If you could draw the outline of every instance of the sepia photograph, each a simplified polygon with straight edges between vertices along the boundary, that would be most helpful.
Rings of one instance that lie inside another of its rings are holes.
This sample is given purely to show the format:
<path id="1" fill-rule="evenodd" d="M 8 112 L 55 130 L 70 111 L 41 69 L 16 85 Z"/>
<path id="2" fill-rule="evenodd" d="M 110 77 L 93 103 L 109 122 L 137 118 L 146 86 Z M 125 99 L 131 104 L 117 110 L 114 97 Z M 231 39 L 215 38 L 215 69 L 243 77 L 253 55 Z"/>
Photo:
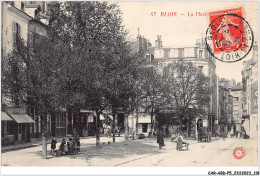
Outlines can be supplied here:
<path id="1" fill-rule="evenodd" d="M 8 1 L 1 1 L 1 168 L 24 167 L 54 167 L 58 166 L 69 167 L 73 166 L 126 167 L 221 167 L 237 167 L 236 172 L 226 168 L 220 172 L 208 169 L 205 175 L 259 175 L 259 170 L 243 170 L 239 167 L 259 167 L 258 137 L 258 1 L 234 1 L 230 2 L 212 1 L 161 2 L 157 1 Z"/>

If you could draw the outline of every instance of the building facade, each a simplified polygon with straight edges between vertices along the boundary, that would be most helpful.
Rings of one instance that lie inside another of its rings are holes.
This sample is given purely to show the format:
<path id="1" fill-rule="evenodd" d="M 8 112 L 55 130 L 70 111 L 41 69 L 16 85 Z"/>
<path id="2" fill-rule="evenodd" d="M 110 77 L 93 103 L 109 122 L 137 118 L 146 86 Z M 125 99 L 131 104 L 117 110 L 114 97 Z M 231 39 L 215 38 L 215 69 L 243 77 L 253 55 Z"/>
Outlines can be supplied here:
<path id="1" fill-rule="evenodd" d="M 11 2 L 2 2 L 2 25 L 1 27 L 2 31 L 1 35 L 2 45 L 2 59 L 3 69 L 5 69 L 4 65 L 6 64 L 5 60 L 5 56 L 9 55 L 14 49 L 15 44 L 20 37 L 25 41 L 29 40 L 28 39 L 28 25 L 33 18 L 27 14 L 23 11 L 23 2 L 17 2 L 13 1 Z M 21 106 L 20 104 L 16 104 L 12 103 L 10 98 L 2 96 L 2 105 L 6 106 L 5 107 L 3 112 L 13 120 L 8 121 L 4 121 L 2 128 L 3 129 L 2 134 L 1 140 L 3 145 L 7 145 L 17 143 L 26 142 L 30 141 L 30 130 L 29 132 L 30 125 L 35 122 L 27 115 L 26 111 L 26 107 Z"/>
<path id="2" fill-rule="evenodd" d="M 13 1 L 9 3 L 3 2 L 2 3 L 2 49 L 4 53 L 5 54 L 6 54 L 10 53 L 13 49 L 14 43 L 18 36 L 20 36 L 23 40 L 27 41 L 28 37 L 28 29 L 29 21 L 33 19 L 32 17 L 27 14 L 22 10 L 22 6 L 23 2 L 20 1 L 18 2 Z"/>
<path id="3" fill-rule="evenodd" d="M 244 134 L 246 135 L 241 137 L 257 138 L 258 134 L 258 46 L 255 42 L 255 44 L 253 47 L 253 54 L 252 58 L 248 60 L 243 62 L 242 78 L 243 90 L 243 108 L 242 127 L 242 132 L 243 136 Z"/>
<path id="4" fill-rule="evenodd" d="M 33 45 L 36 40 L 42 37 L 48 37 L 49 30 L 48 25 L 50 10 L 51 6 L 51 2 L 37 1 L 13 1 L 9 2 L 2 2 L 2 34 L 1 32 L 2 40 L 2 56 L 7 56 L 9 54 L 14 50 L 16 41 L 20 38 L 24 40 L 26 44 L 33 48 Z M 2 103 L 6 104 L 3 113 L 11 117 L 12 121 L 5 120 L 2 124 L 5 126 L 2 132 L 3 136 L 2 141 L 7 141 L 9 142 L 4 142 L 6 145 L 16 143 L 26 142 L 42 136 L 43 129 L 47 129 L 47 135 L 50 135 L 62 137 L 67 136 L 68 128 L 67 111 L 63 108 L 58 108 L 56 112 L 47 115 L 46 124 L 43 121 L 36 108 L 33 108 L 29 106 L 26 107 L 22 104 L 13 104 L 11 100 L 5 97 L 2 97 Z M 2 63 L 5 63 L 4 57 Z"/>
<path id="5" fill-rule="evenodd" d="M 233 122 L 234 124 L 232 129 L 231 130 L 231 134 L 236 135 L 238 135 L 238 133 L 241 133 L 241 127 L 243 111 L 243 91 L 241 83 L 239 83 L 236 85 L 231 87 L 231 94 L 233 97 Z"/>
<path id="6" fill-rule="evenodd" d="M 190 47 L 177 47 L 179 48 L 171 47 L 163 47 L 162 37 L 159 34 L 155 43 L 155 47 L 150 48 L 149 51 L 152 54 L 154 59 L 157 63 L 157 72 L 162 73 L 163 68 L 167 65 L 173 62 L 181 59 L 184 61 L 190 62 L 199 68 L 203 72 L 205 76 L 209 77 L 210 81 L 210 86 L 212 90 L 210 97 L 210 102 L 207 108 L 207 117 L 202 117 L 209 120 L 203 120 L 203 122 L 202 125 L 208 127 L 210 132 L 214 134 L 214 125 L 216 120 L 218 120 L 216 115 L 217 111 L 217 88 L 216 83 L 217 85 L 217 79 L 215 71 L 216 67 L 215 60 L 210 54 L 207 50 L 205 41 L 203 37 L 197 41 L 195 45 Z M 198 127 L 197 123 L 202 121 L 198 116 L 193 126 L 197 126 Z M 190 128 L 196 133 L 198 129 L 194 128 Z M 198 136 L 196 134 L 192 136 Z"/>
<path id="7" fill-rule="evenodd" d="M 224 133 L 227 134 L 228 130 L 228 97 L 229 93 L 228 89 L 221 85 L 219 85 L 218 88 L 218 115 L 217 119 L 218 119 L 215 123 L 215 134 L 218 136 L 220 136 L 224 134 Z"/>

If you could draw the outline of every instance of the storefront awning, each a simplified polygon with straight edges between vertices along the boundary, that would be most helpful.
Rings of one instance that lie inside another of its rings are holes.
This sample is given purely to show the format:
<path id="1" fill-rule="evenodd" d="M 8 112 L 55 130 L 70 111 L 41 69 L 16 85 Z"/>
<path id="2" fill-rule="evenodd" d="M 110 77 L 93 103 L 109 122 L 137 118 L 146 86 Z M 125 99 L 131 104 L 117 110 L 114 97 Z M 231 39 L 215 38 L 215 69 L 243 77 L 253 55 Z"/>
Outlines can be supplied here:
<path id="1" fill-rule="evenodd" d="M 26 114 L 10 114 L 12 113 L 8 114 L 18 123 L 35 123 L 34 120 L 33 120 Z"/>
<path id="2" fill-rule="evenodd" d="M 1 121 L 13 121 L 13 120 L 10 116 L 6 115 L 8 114 L 2 111 L 1 112 Z"/>
<path id="3" fill-rule="evenodd" d="M 139 115 L 138 119 L 138 123 L 151 123 L 151 115 L 147 114 L 141 114 L 143 115 Z"/>
<path id="4" fill-rule="evenodd" d="M 108 117 L 112 120 L 113 120 L 113 116 L 112 115 L 108 115 Z"/>
<path id="5" fill-rule="evenodd" d="M 100 120 L 105 120 L 104 116 L 100 114 Z"/>

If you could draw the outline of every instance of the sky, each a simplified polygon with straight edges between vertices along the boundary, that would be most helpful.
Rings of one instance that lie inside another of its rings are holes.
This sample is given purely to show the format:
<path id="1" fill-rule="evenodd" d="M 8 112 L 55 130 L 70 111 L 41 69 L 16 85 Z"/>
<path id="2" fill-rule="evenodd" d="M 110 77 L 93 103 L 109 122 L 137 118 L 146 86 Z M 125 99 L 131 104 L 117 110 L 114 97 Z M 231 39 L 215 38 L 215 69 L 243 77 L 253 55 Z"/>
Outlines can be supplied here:
<path id="1" fill-rule="evenodd" d="M 257 32 L 258 20 L 257 9 L 258 7 L 257 2 L 117 2 L 123 14 L 123 23 L 128 31 L 131 38 L 135 39 L 138 34 L 138 27 L 141 35 L 148 39 L 152 44 L 154 46 L 157 35 L 161 35 L 162 39 L 162 43 L 164 47 L 170 46 L 174 47 L 195 46 L 196 40 L 206 36 L 206 31 L 210 23 L 209 20 L 209 16 L 205 16 L 209 12 L 235 8 L 239 7 L 243 7 L 244 17 L 251 27 L 254 35 L 257 40 Z M 221 78 L 235 79 L 237 82 L 241 82 L 242 78 L 241 73 L 243 66 L 243 61 L 248 60 L 252 55 L 252 50 L 248 56 L 240 61 L 233 63 L 226 63 L 216 60 L 216 74 Z M 166 16 L 161 16 L 161 13 L 166 14 Z"/>

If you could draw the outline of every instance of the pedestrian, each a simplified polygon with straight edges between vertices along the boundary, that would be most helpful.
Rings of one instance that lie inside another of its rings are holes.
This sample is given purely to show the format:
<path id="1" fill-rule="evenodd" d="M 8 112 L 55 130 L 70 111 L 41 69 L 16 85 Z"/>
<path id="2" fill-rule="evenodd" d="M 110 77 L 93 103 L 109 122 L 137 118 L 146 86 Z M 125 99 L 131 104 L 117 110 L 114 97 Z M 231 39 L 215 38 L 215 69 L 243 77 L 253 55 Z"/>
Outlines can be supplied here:
<path id="1" fill-rule="evenodd" d="M 66 145 L 66 143 L 65 142 L 64 153 L 65 153 L 65 155 L 68 155 L 69 154 L 68 144 Z M 68 143 L 68 142 L 67 142 Z"/>
<path id="2" fill-rule="evenodd" d="M 185 141 L 184 140 L 183 135 L 184 137 L 183 133 L 180 132 L 176 138 L 175 138 L 174 142 L 178 143 L 176 142 L 180 141 L 182 144 L 186 144 L 189 145 L 189 143 Z"/>
<path id="3" fill-rule="evenodd" d="M 74 128 L 73 131 L 73 136 L 77 136 L 78 135 L 77 132 L 77 128 Z"/>
<path id="4" fill-rule="evenodd" d="M 153 134 L 155 137 L 157 135 L 157 131 L 158 130 L 154 129 Z"/>
<path id="5" fill-rule="evenodd" d="M 80 138 L 81 137 L 77 136 L 76 141 L 76 148 L 77 152 L 80 152 Z"/>
<path id="6" fill-rule="evenodd" d="M 76 141 L 74 137 L 70 143 L 71 154 L 76 154 Z"/>
<path id="7" fill-rule="evenodd" d="M 52 155 L 55 154 L 56 144 L 57 142 L 54 136 L 52 136 L 51 147 L 51 153 Z"/>
<path id="8" fill-rule="evenodd" d="M 109 126 L 107 127 L 108 137 L 111 137 L 111 127 Z"/>
<path id="9" fill-rule="evenodd" d="M 164 145 L 165 147 L 164 140 L 162 129 L 159 129 L 158 132 L 157 139 L 157 143 L 159 143 L 159 149 L 161 150 Z"/>
<path id="10" fill-rule="evenodd" d="M 72 138 L 69 138 L 69 141 L 67 142 L 68 154 L 71 154 L 71 149 L 70 145 L 71 147 Z"/>
<path id="11" fill-rule="evenodd" d="M 173 130 L 171 133 L 171 142 L 173 142 L 176 137 L 176 134 Z"/>
<path id="12" fill-rule="evenodd" d="M 120 134 L 121 128 L 119 125 L 118 130 L 118 135 L 120 138 Z"/>
<path id="13" fill-rule="evenodd" d="M 60 145 L 60 149 L 61 155 L 65 155 L 65 151 L 66 141 L 64 138 L 62 142 Z"/>

